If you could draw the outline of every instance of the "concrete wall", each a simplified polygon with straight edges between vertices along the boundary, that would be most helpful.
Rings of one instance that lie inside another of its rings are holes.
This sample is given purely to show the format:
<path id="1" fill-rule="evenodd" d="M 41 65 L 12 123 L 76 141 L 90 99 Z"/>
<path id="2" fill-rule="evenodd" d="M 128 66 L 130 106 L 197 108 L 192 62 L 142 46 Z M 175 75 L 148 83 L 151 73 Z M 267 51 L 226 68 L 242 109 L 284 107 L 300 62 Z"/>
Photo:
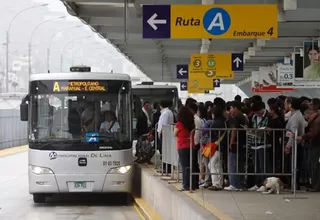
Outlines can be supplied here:
<path id="1" fill-rule="evenodd" d="M 19 146 L 27 144 L 27 122 L 21 122 L 20 119 L 20 110 L 18 109 L 0 109 L 0 149 L 2 149 Z"/>
<path id="2" fill-rule="evenodd" d="M 189 197 L 183 193 L 178 191 L 174 186 L 169 185 L 166 181 L 162 181 L 160 177 L 156 177 L 154 172 L 148 168 L 141 166 L 137 165 L 135 168 L 135 178 L 134 182 L 135 196 L 141 196 L 157 213 L 162 219 L 167 220 L 211 220 L 218 219 L 205 209 L 195 202 Z M 140 189 L 139 184 L 141 187 Z"/>

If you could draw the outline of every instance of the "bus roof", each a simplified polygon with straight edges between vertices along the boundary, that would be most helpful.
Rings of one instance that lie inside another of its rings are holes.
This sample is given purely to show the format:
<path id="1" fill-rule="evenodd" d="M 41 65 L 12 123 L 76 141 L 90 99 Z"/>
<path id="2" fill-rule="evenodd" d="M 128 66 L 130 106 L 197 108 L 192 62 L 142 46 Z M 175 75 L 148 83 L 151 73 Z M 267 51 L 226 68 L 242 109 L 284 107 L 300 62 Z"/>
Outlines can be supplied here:
<path id="1" fill-rule="evenodd" d="M 116 80 L 131 81 L 131 79 L 129 75 L 125 74 L 114 73 L 98 72 L 99 73 L 91 72 L 69 72 L 65 73 L 45 73 L 35 74 L 31 75 L 30 80 L 30 81 L 47 80 Z"/>
<path id="2" fill-rule="evenodd" d="M 132 85 L 132 88 L 135 89 L 177 89 L 177 87 L 172 85 Z"/>

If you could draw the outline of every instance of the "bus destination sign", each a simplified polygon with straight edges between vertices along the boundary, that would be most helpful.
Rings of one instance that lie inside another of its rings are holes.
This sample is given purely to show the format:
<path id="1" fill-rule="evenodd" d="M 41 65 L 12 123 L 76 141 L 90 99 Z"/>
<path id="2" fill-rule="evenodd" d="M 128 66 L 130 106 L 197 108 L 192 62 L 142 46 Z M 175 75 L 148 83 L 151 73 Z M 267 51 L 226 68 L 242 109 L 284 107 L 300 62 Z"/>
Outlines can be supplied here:
<path id="1" fill-rule="evenodd" d="M 103 85 L 98 81 L 55 81 L 53 84 L 53 92 L 103 92 L 107 91 L 107 86 L 104 82 Z"/>

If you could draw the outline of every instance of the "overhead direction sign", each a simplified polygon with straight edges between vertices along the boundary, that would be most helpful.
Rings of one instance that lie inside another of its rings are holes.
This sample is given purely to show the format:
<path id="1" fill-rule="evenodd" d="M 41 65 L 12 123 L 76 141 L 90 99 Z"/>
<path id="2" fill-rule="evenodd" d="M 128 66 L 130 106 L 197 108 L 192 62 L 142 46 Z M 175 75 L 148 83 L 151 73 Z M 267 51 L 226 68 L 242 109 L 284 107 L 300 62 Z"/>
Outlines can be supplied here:
<path id="1" fill-rule="evenodd" d="M 232 54 L 232 71 L 243 71 L 244 67 L 244 57 L 243 53 L 237 53 L 239 54 L 234 53 L 236 54 Z"/>
<path id="2" fill-rule="evenodd" d="M 191 39 L 204 38 L 234 38 L 238 39 L 265 38 L 278 38 L 278 8 L 277 4 L 226 4 L 224 5 L 143 5 L 143 38 L 173 38 L 180 39 L 187 38 Z"/>
<path id="3" fill-rule="evenodd" d="M 214 87 L 220 87 L 220 79 L 216 79 L 212 82 L 214 83 Z"/>
<path id="4" fill-rule="evenodd" d="M 188 79 L 188 75 L 189 69 L 187 64 L 180 64 L 178 65 L 177 66 L 176 72 L 177 76 L 177 79 Z"/>
<path id="5" fill-rule="evenodd" d="M 180 90 L 183 91 L 187 91 L 188 89 L 188 82 L 180 82 Z"/>
<path id="6" fill-rule="evenodd" d="M 232 55 L 230 54 L 191 54 L 190 60 L 189 73 L 189 79 L 191 75 L 196 74 L 202 79 L 207 79 L 209 78 L 214 79 L 218 78 L 221 79 L 232 79 L 234 78 L 234 74 L 232 70 Z"/>
<path id="7" fill-rule="evenodd" d="M 211 90 L 207 89 L 208 90 L 197 88 L 195 87 L 191 88 L 193 87 L 190 88 L 189 86 L 188 91 L 189 95 L 190 93 L 197 94 L 204 94 L 207 92 L 205 91 L 215 90 L 213 89 L 209 89 Z"/>
<path id="8" fill-rule="evenodd" d="M 189 75 L 188 86 L 188 93 L 204 93 L 204 91 L 209 90 L 214 90 L 214 83 L 213 79 L 200 79 L 195 75 Z"/>
<path id="9" fill-rule="evenodd" d="M 170 38 L 170 16 L 171 12 L 170 11 L 170 5 L 143 5 L 143 38 Z"/>

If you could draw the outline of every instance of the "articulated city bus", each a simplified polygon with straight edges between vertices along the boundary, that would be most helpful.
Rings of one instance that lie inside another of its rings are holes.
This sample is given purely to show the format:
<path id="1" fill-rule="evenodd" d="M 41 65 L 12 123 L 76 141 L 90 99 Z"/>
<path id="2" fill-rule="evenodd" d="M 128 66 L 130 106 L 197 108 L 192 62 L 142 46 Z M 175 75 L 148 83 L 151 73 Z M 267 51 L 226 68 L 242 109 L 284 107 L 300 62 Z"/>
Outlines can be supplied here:
<path id="1" fill-rule="evenodd" d="M 132 150 L 132 122 L 131 118 L 132 107 L 131 81 L 129 76 L 125 74 L 95 73 L 89 72 L 91 67 L 76 67 L 70 69 L 77 72 L 65 73 L 35 74 L 31 76 L 28 96 L 23 99 L 20 108 L 22 121 L 28 121 L 29 149 L 29 191 L 32 195 L 35 203 L 45 202 L 46 197 L 59 193 L 103 193 L 120 192 L 125 194 L 130 200 L 132 185 L 132 167 L 133 163 Z"/>

